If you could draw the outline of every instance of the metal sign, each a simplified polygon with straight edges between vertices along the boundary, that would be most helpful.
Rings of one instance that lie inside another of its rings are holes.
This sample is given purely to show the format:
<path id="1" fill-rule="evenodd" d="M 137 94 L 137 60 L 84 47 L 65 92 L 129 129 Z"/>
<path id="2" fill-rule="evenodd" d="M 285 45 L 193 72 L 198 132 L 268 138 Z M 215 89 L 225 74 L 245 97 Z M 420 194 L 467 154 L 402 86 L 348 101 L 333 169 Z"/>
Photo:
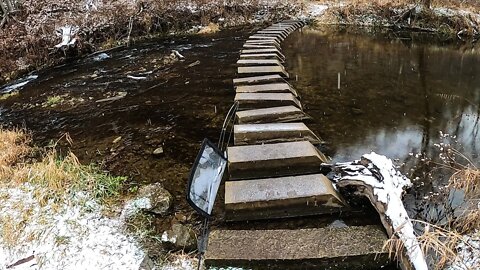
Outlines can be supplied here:
<path id="1" fill-rule="evenodd" d="M 212 212 L 216 196 L 227 164 L 227 160 L 222 152 L 212 143 L 207 138 L 202 142 L 202 146 L 191 171 L 187 191 L 187 201 L 197 212 L 206 217 L 210 217 Z"/>

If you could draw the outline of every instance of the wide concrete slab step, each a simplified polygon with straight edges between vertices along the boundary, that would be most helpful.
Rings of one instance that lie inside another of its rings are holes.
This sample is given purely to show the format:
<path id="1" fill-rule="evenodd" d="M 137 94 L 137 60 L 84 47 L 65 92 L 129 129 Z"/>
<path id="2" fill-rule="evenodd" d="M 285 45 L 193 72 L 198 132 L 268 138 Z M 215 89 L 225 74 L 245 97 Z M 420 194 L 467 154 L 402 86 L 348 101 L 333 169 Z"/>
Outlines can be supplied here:
<path id="1" fill-rule="evenodd" d="M 258 145 L 232 146 L 227 148 L 228 163 L 228 167 L 230 175 L 230 180 L 253 179 L 257 178 L 287 176 L 311 173 L 320 173 L 320 164 L 327 161 L 326 157 L 314 145 L 308 141 L 301 141 L 295 142 L 279 143 Z"/>
<path id="2" fill-rule="evenodd" d="M 256 76 L 240 78 L 233 79 L 233 83 L 235 86 L 242 85 L 248 85 L 264 83 L 285 82 L 285 79 L 281 76 L 277 74 L 276 74 L 271 75 Z"/>
<path id="3" fill-rule="evenodd" d="M 269 108 L 240 111 L 236 113 L 237 122 L 240 124 L 255 123 L 263 123 L 284 122 L 288 122 L 301 121 L 309 118 L 302 110 L 297 107 L 293 106 L 282 106 L 278 107 L 273 107 Z"/>
<path id="4" fill-rule="evenodd" d="M 302 107 L 300 102 L 293 94 L 289 93 L 237 93 L 234 100 L 239 103 L 239 110 L 250 109 L 263 108 L 293 105 L 301 109 Z"/>
<path id="5" fill-rule="evenodd" d="M 244 43 L 247 44 L 268 44 L 278 46 L 276 47 L 280 48 L 280 43 L 279 43 L 274 40 L 248 40 Z"/>
<path id="6" fill-rule="evenodd" d="M 256 270 L 298 269 L 361 270 L 376 270 L 381 269 L 390 264 L 388 260 L 388 254 L 381 249 L 388 237 L 379 226 L 371 225 L 368 226 L 352 226 L 340 228 L 321 228 L 290 230 L 213 230 L 210 234 L 205 259 L 206 267 L 241 267 Z"/>
<path id="7" fill-rule="evenodd" d="M 278 49 L 278 47 L 272 45 L 254 44 L 249 43 L 245 43 L 243 46 L 243 48 L 248 49 Z"/>
<path id="8" fill-rule="evenodd" d="M 274 35 L 278 36 L 278 35 L 284 38 L 286 38 L 287 37 L 289 33 L 287 31 L 283 30 L 271 29 L 273 30 L 261 30 L 256 32 L 256 34 L 265 35 Z"/>
<path id="9" fill-rule="evenodd" d="M 241 59 L 237 61 L 237 65 L 241 66 L 245 65 L 254 66 L 259 65 L 257 66 L 268 65 L 275 65 L 283 67 L 282 63 L 277 59 Z"/>
<path id="10" fill-rule="evenodd" d="M 266 36 L 258 35 L 253 35 L 249 37 L 249 40 L 274 40 L 278 42 L 279 44 L 282 40 L 283 39 L 276 37 Z"/>
<path id="11" fill-rule="evenodd" d="M 268 66 L 246 66 L 238 67 L 237 70 L 238 74 L 243 75 L 245 74 L 250 75 L 254 75 L 273 74 L 278 74 L 283 76 L 287 78 L 290 77 L 288 73 L 283 66 L 284 65 L 270 65 Z"/>
<path id="12" fill-rule="evenodd" d="M 285 59 L 285 56 L 276 48 L 271 48 L 269 49 L 245 49 L 241 50 L 241 54 L 256 54 L 273 53 L 277 54 L 283 59 Z"/>
<path id="13" fill-rule="evenodd" d="M 258 53 L 256 54 L 242 54 L 240 55 L 240 59 L 278 59 L 282 64 L 285 60 L 282 56 L 276 53 L 264 53 L 258 54 Z"/>
<path id="14" fill-rule="evenodd" d="M 321 174 L 304 175 L 275 178 L 270 178 L 236 181 L 227 181 L 225 184 L 225 218 L 229 221 L 238 221 L 293 217 L 307 216 L 339 212 L 348 208 L 341 197 L 337 192 L 328 178 Z"/>
<path id="15" fill-rule="evenodd" d="M 322 141 L 303 123 L 268 123 L 264 124 L 239 124 L 234 126 L 234 145 L 246 145 L 268 143 L 286 142 L 295 141 L 309 141 L 313 144 L 320 144 Z"/>
<path id="16" fill-rule="evenodd" d="M 287 83 L 271 83 L 269 84 L 245 85 L 235 87 L 236 94 L 237 93 L 284 93 L 289 92 L 295 95 L 296 96 L 298 96 L 296 90 Z"/>

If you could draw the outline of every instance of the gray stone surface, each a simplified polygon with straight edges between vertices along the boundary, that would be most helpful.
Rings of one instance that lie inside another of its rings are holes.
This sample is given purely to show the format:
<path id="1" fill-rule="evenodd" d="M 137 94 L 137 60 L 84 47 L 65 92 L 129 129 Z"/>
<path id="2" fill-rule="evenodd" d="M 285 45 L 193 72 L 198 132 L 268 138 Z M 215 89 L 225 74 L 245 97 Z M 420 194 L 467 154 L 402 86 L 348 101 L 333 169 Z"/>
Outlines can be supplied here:
<path id="1" fill-rule="evenodd" d="M 285 38 L 288 36 L 288 32 L 287 31 L 281 30 L 271 29 L 273 30 L 263 30 L 257 31 L 256 35 L 257 34 L 264 34 L 275 35 L 279 35 Z"/>
<path id="2" fill-rule="evenodd" d="M 256 179 L 239 181 L 227 181 L 225 184 L 225 218 L 231 221 L 265 219 L 304 216 L 338 212 L 343 210 L 346 206 L 340 196 L 334 188 L 330 180 L 321 174 L 310 174 L 308 175 L 303 175 L 275 178 Z"/>
<path id="3" fill-rule="evenodd" d="M 259 269 L 335 269 L 350 270 L 373 269 L 377 270 L 388 264 L 388 256 L 382 249 L 383 245 L 387 238 L 382 229 L 377 226 L 365 226 L 338 228 L 322 228 L 291 230 L 215 230 L 210 233 L 208 247 L 205 256 L 206 265 L 219 267 L 232 266 Z"/>
<path id="4" fill-rule="evenodd" d="M 278 49 L 278 47 L 274 46 L 275 45 L 261 44 L 257 44 L 245 43 L 243 46 L 243 48 L 248 49 Z"/>
<path id="5" fill-rule="evenodd" d="M 234 126 L 234 145 L 241 145 L 256 144 L 299 141 L 303 141 L 307 140 L 314 144 L 320 144 L 321 140 L 303 123 L 267 123 L 265 124 L 240 124 Z"/>
<path id="6" fill-rule="evenodd" d="M 235 87 L 235 91 L 238 93 L 259 93 L 263 92 L 267 93 L 280 92 L 289 92 L 295 95 L 296 96 L 298 96 L 296 90 L 287 83 L 271 83 L 269 84 L 247 85 Z"/>
<path id="7" fill-rule="evenodd" d="M 261 123 L 284 122 L 288 122 L 299 121 L 310 118 L 301 110 L 297 107 L 293 106 L 281 106 L 279 107 L 274 107 L 262 109 L 258 109 L 242 111 L 237 112 L 236 114 L 239 124 L 252 123 Z"/>
<path id="8" fill-rule="evenodd" d="M 230 175 L 230 180 L 253 179 L 267 177 L 287 176 L 300 174 L 313 173 L 320 173 L 320 164 L 327 161 L 326 157 L 311 143 L 307 141 L 294 142 L 280 143 L 257 145 L 233 146 L 227 148 L 228 160 L 228 167 Z"/>
<path id="9" fill-rule="evenodd" d="M 293 94 L 289 93 L 237 93 L 234 100 L 239 102 L 239 108 L 240 110 L 256 108 L 265 108 L 281 106 L 290 106 L 288 105 L 296 106 L 301 109 L 302 107 L 300 102 Z"/>
<path id="10" fill-rule="evenodd" d="M 173 224 L 171 228 L 162 234 L 161 239 L 165 246 L 170 249 L 175 250 L 183 250 L 190 251 L 196 249 L 197 243 L 197 239 L 194 231 L 192 227 L 188 225 L 179 224 Z"/>
<path id="11" fill-rule="evenodd" d="M 240 78 L 233 79 L 233 83 L 235 86 L 240 85 L 247 85 L 265 83 L 281 82 L 285 82 L 284 78 L 277 74 L 276 74 L 271 75 L 256 76 Z"/>
<path id="12" fill-rule="evenodd" d="M 271 33 L 257 33 L 254 35 L 258 36 L 275 37 L 281 40 L 282 42 L 286 37 L 287 36 L 279 33 L 269 32 Z"/>
<path id="13" fill-rule="evenodd" d="M 241 59 L 237 61 L 237 65 L 241 66 L 242 65 L 247 65 L 251 66 L 260 65 L 275 65 L 283 67 L 282 63 L 277 59 Z"/>
<path id="14" fill-rule="evenodd" d="M 237 70 L 238 74 L 242 74 L 240 75 L 247 74 L 253 75 L 262 74 L 278 74 L 283 76 L 287 78 L 290 77 L 288 73 L 283 66 L 283 65 L 279 66 L 272 65 L 268 66 L 246 66 L 238 67 Z"/>
<path id="15" fill-rule="evenodd" d="M 274 40 L 248 40 L 244 43 L 247 44 L 267 44 L 277 46 L 275 47 L 279 48 L 281 47 L 280 43 L 279 43 Z"/>
<path id="16" fill-rule="evenodd" d="M 276 48 L 272 49 L 245 49 L 241 50 L 241 54 L 258 54 L 273 53 L 278 54 L 279 57 L 283 59 L 285 59 L 285 56 Z"/>
<path id="17" fill-rule="evenodd" d="M 278 60 L 282 63 L 283 63 L 285 59 L 281 56 L 275 53 L 262 53 L 260 54 L 242 54 L 240 55 L 240 59 L 274 59 Z"/>
<path id="18" fill-rule="evenodd" d="M 257 35 L 253 35 L 249 37 L 249 40 L 274 40 L 278 42 L 279 43 L 283 40 L 281 39 L 276 37 L 272 37 Z"/>

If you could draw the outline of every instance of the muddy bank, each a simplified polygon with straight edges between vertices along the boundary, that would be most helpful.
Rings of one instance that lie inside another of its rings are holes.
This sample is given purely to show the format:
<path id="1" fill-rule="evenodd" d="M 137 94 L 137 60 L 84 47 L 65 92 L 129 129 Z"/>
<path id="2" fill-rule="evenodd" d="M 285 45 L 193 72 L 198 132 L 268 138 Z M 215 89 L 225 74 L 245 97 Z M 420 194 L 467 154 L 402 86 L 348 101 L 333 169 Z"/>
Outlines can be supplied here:
<path id="1" fill-rule="evenodd" d="M 206 0 L 168 1 L 142 1 L 138 2 L 124 1 L 73 1 L 68 0 L 57 3 L 45 1 L 26 1 L 18 2 L 14 10 L 6 15 L 5 23 L 0 28 L 0 84 L 15 78 L 30 71 L 60 63 L 73 57 L 85 55 L 99 50 L 133 42 L 139 38 L 187 32 L 191 33 L 216 31 L 220 28 L 271 21 L 286 17 L 293 16 L 298 12 L 300 5 L 295 1 L 250 1 L 236 0 L 219 2 Z M 69 33 L 73 45 L 54 47 L 62 42 L 62 27 L 71 27 Z M 202 31 L 202 27 L 211 26 Z M 5 16 L 0 12 L 0 17 Z"/>

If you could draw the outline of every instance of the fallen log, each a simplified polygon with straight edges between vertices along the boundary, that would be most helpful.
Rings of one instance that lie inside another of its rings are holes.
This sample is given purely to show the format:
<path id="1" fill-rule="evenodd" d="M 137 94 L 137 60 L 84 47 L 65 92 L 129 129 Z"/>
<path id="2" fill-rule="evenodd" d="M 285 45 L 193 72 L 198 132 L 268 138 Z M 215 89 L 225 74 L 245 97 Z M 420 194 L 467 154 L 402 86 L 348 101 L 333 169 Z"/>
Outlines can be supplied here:
<path id="1" fill-rule="evenodd" d="M 362 155 L 361 160 L 345 163 L 339 163 L 332 165 L 326 165 L 331 167 L 330 177 L 336 184 L 337 188 L 355 187 L 355 194 L 367 197 L 379 214 L 383 225 L 391 238 L 401 240 L 403 248 L 401 254 L 395 254 L 398 260 L 400 265 L 403 270 L 428 270 L 427 264 L 423 253 L 415 235 L 411 220 L 410 220 L 401 200 L 404 189 L 411 186 L 411 181 L 394 168 L 392 161 L 384 156 L 373 153 Z"/>

